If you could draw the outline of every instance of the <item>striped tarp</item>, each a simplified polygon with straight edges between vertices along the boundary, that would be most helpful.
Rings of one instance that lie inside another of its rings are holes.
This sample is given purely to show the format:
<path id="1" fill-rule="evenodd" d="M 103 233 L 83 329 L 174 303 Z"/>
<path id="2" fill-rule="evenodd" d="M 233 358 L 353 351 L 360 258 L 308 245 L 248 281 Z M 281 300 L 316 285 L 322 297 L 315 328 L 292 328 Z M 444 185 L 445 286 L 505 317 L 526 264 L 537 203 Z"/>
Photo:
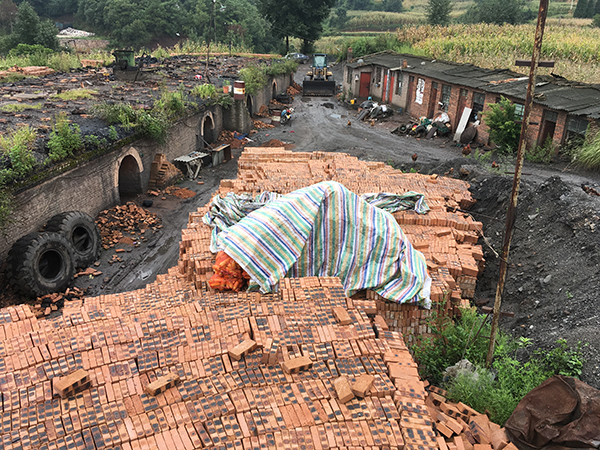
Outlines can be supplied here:
<path id="1" fill-rule="evenodd" d="M 426 263 L 423 254 L 414 249 L 390 213 L 373 206 L 338 183 L 329 181 L 298 190 L 266 204 L 261 208 L 254 211 L 233 226 L 218 234 L 217 247 L 233 258 L 251 276 L 251 287 L 258 287 L 263 293 L 274 292 L 279 280 L 287 275 L 293 277 L 318 276 L 339 276 L 348 296 L 362 289 L 372 289 L 386 299 L 400 303 L 411 302 L 430 308 L 429 296 L 431 281 L 426 270 Z"/>

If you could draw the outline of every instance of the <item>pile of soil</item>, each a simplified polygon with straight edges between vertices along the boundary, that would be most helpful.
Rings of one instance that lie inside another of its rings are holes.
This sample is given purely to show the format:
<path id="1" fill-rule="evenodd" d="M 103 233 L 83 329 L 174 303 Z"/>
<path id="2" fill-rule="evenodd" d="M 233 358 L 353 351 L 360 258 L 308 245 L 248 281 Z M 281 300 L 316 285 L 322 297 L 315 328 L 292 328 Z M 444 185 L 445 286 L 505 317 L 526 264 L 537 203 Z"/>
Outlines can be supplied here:
<path id="1" fill-rule="evenodd" d="M 197 194 L 191 190 L 187 188 L 181 188 L 173 186 L 166 188 L 164 192 L 167 194 L 175 196 L 182 199 L 187 199 L 195 196 Z"/>
<path id="2" fill-rule="evenodd" d="M 598 306 L 598 276 L 600 272 L 600 199 L 564 182 L 556 175 L 541 183 L 522 181 L 518 204 L 518 212 L 509 257 L 509 263 L 501 310 L 515 313 L 514 318 L 502 318 L 500 324 L 502 329 L 516 337 L 524 336 L 532 340 L 532 348 L 552 349 L 558 339 L 565 339 L 572 348 L 579 342 L 584 343 L 583 354 L 586 362 L 580 379 L 590 385 L 600 389 L 600 336 L 598 332 L 600 313 Z M 501 256 L 506 216 L 512 188 L 512 177 L 492 175 L 469 167 L 472 176 L 471 191 L 477 202 L 471 211 L 475 219 L 483 222 L 485 234 L 491 247 Z M 493 306 L 499 273 L 499 260 L 489 246 L 482 242 L 485 254 L 486 267 L 477 284 L 476 300 L 489 299 L 488 306 Z"/>
<path id="3" fill-rule="evenodd" d="M 295 145 L 290 143 L 286 143 L 280 140 L 276 139 L 273 138 L 266 142 L 260 144 L 261 147 L 283 147 L 288 150 L 292 149 L 296 146 Z"/>

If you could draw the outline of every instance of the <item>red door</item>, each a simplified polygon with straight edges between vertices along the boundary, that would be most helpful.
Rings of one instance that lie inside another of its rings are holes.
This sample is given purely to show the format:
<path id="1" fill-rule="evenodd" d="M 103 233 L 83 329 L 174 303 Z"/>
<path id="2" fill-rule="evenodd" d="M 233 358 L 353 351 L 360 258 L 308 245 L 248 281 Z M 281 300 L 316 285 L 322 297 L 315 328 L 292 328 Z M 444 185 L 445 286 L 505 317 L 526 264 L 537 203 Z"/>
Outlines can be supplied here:
<path id="1" fill-rule="evenodd" d="M 387 93 L 387 88 L 388 74 L 384 75 L 382 93 L 382 102 L 385 102 L 387 97 L 386 95 Z"/>
<path id="2" fill-rule="evenodd" d="M 394 91 L 395 82 L 395 78 L 392 74 L 390 77 L 390 82 L 388 85 L 388 103 L 392 104 L 392 99 Z"/>
<path id="3" fill-rule="evenodd" d="M 359 93 L 359 97 L 364 98 L 369 97 L 370 93 L 371 73 L 367 72 L 361 72 L 360 76 Z"/>

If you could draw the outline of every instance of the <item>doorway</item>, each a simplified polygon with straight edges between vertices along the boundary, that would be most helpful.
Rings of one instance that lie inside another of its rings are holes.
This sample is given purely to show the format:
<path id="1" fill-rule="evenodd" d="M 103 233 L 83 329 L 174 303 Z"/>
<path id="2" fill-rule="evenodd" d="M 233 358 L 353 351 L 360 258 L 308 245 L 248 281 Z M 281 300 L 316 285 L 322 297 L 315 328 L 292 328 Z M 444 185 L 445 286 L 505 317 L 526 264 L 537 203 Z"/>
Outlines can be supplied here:
<path id="1" fill-rule="evenodd" d="M 132 155 L 128 155 L 123 158 L 119 167 L 118 186 L 120 200 L 122 204 L 130 201 L 138 195 L 142 193 L 141 178 L 141 172 L 137 161 Z"/>
<path id="2" fill-rule="evenodd" d="M 538 143 L 539 146 L 544 146 L 548 138 L 553 139 L 554 134 L 558 117 L 558 113 L 553 111 L 545 110 L 543 116 L 542 125 L 539 136 Z"/>
<path id="3" fill-rule="evenodd" d="M 367 72 L 361 72 L 360 76 L 359 89 L 359 97 L 361 98 L 365 98 L 369 97 L 371 78 L 371 73 Z"/>
<path id="4" fill-rule="evenodd" d="M 436 82 L 432 82 L 432 89 L 429 100 L 429 104 L 428 108 L 427 117 L 432 119 L 433 118 L 435 113 L 438 108 L 438 83 Z"/>

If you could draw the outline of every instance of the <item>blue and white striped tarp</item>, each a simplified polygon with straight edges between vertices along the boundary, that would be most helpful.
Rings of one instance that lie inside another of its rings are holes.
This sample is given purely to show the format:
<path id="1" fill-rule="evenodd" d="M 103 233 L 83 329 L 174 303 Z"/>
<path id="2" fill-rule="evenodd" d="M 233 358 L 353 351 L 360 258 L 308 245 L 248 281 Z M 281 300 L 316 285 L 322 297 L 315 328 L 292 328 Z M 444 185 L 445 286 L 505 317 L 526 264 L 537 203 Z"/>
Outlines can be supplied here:
<path id="1" fill-rule="evenodd" d="M 400 303 L 418 303 L 429 308 L 431 280 L 427 273 L 424 255 L 414 249 L 391 214 L 370 204 L 337 182 L 329 181 L 298 190 L 267 203 L 262 207 L 252 212 L 236 224 L 218 234 L 216 247 L 231 256 L 251 277 L 251 287 L 257 287 L 264 293 L 273 292 L 282 277 L 336 276 L 340 278 L 348 296 L 362 289 L 371 289 L 386 299 Z"/>

